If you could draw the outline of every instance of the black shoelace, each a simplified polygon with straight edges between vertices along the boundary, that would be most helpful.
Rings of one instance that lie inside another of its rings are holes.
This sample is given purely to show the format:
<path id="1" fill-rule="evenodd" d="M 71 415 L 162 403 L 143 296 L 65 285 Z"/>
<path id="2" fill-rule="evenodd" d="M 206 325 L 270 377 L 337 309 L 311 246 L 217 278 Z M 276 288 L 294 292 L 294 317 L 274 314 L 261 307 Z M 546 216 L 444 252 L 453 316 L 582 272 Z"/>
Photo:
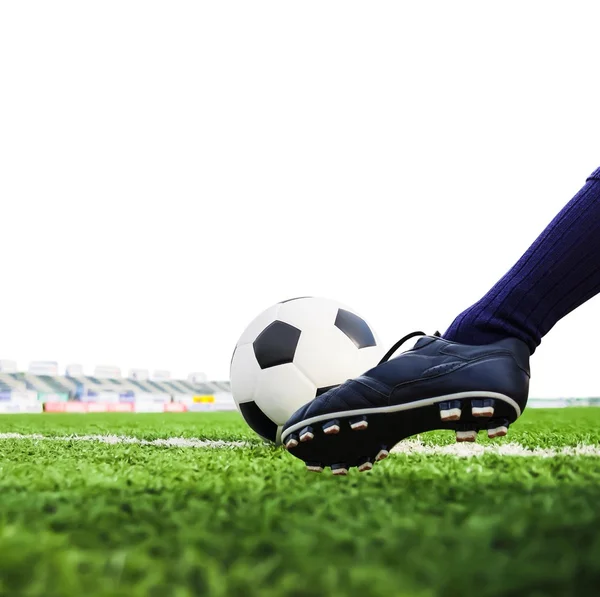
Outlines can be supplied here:
<path id="1" fill-rule="evenodd" d="M 417 331 L 409 334 L 405 336 L 395 343 L 388 351 L 380 361 L 379 364 L 381 364 L 389 360 L 402 344 L 411 339 L 418 336 L 423 336 L 428 335 L 423 332 Z M 434 334 L 435 337 L 442 337 L 438 330 Z"/>

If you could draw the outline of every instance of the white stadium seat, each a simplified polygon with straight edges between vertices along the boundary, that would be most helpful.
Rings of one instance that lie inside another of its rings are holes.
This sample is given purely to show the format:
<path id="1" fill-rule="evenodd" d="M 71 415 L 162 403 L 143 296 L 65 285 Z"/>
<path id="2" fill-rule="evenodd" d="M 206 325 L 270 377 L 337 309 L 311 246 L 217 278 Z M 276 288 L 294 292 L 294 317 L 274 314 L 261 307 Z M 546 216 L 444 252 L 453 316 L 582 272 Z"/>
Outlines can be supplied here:
<path id="1" fill-rule="evenodd" d="M 35 375 L 45 375 L 54 376 L 58 375 L 58 363 L 54 361 L 34 361 L 29 364 L 28 373 Z"/>
<path id="2" fill-rule="evenodd" d="M 78 364 L 71 364 L 66 366 L 66 376 L 71 377 L 77 378 L 78 377 L 82 377 L 84 374 L 82 365 Z"/>
<path id="3" fill-rule="evenodd" d="M 94 372 L 94 377 L 101 379 L 119 379 L 122 377 L 120 368 L 115 366 L 96 366 Z"/>
<path id="4" fill-rule="evenodd" d="M 17 365 L 15 361 L 10 360 L 6 360 L 2 359 L 4 360 L 0 360 L 0 372 L 5 373 L 16 373 L 17 371 Z"/>
<path id="5" fill-rule="evenodd" d="M 155 370 L 153 374 L 153 380 L 160 381 L 164 381 L 169 380 L 171 379 L 171 375 L 170 371 L 166 370 Z"/>
<path id="6" fill-rule="evenodd" d="M 195 384 L 200 384 L 206 381 L 207 381 L 207 377 L 205 373 L 201 372 L 194 372 L 189 374 L 187 378 L 190 383 Z"/>
<path id="7" fill-rule="evenodd" d="M 131 369 L 129 372 L 129 378 L 134 380 L 141 381 L 145 381 L 149 379 L 149 371 L 146 369 Z"/>

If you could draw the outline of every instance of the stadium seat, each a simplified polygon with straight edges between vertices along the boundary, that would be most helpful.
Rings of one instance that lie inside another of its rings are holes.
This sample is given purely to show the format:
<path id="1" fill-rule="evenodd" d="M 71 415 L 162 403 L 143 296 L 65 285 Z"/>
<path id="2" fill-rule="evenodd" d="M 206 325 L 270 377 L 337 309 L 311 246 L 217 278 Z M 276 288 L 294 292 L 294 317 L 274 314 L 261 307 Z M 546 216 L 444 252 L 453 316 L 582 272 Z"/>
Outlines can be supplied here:
<path id="1" fill-rule="evenodd" d="M 71 364 L 66 366 L 66 376 L 69 377 L 74 377 L 74 378 L 83 376 L 83 369 L 82 365 L 78 364 Z"/>
<path id="2" fill-rule="evenodd" d="M 149 379 L 149 373 L 147 369 L 131 369 L 128 376 L 130 379 L 135 380 L 144 381 Z"/>
<path id="3" fill-rule="evenodd" d="M 166 370 L 155 370 L 153 374 L 153 379 L 157 381 L 162 381 L 169 380 L 171 379 L 171 375 L 170 371 Z"/>
<path id="4" fill-rule="evenodd" d="M 15 361 L 2 359 L 1 361 L 0 359 L 0 372 L 3 373 L 16 373 L 17 371 L 17 365 Z"/>

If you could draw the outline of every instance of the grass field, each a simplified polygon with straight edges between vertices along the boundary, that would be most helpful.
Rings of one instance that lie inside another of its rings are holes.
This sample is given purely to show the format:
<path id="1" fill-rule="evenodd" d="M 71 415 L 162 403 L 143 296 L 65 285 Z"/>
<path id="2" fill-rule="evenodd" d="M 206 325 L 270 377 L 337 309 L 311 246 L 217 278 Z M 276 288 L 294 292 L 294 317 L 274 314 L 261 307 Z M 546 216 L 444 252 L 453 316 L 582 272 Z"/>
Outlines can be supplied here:
<path id="1" fill-rule="evenodd" d="M 600 409 L 528 411 L 499 444 L 548 449 L 514 457 L 489 453 L 467 459 L 450 454 L 398 453 L 363 475 L 354 470 L 345 478 L 306 473 L 301 463 L 279 449 L 257 442 L 236 413 L 148 415 L 60 415 L 0 416 L 0 596 L 121 596 L 182 597 L 194 595 L 255 597 L 310 596 L 394 597 L 401 596 L 576 596 L 597 594 L 600 587 L 600 428 Z M 454 440 L 449 432 L 421 435 L 422 446 L 449 444 Z M 248 443 L 213 447 L 195 442 L 155 442 L 176 437 Z M 562 454 L 561 447 L 586 445 L 594 455 Z"/>

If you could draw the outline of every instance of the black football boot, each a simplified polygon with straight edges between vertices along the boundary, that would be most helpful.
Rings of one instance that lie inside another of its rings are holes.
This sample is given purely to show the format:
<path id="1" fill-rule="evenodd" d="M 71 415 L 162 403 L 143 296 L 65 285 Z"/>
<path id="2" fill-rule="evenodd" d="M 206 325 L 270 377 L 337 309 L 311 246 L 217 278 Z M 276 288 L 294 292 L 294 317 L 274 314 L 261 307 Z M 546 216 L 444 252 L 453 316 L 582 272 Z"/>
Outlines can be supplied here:
<path id="1" fill-rule="evenodd" d="M 351 466 L 363 471 L 371 469 L 374 463 L 387 457 L 392 447 L 401 440 L 419 433 L 439 429 L 455 430 L 457 441 L 475 441 L 478 432 L 485 429 L 490 439 L 506 435 L 509 427 L 521 414 L 526 406 L 530 375 L 528 346 L 518 339 L 509 338 L 484 346 L 471 346 L 448 341 L 436 335 L 430 337 L 416 331 L 399 341 L 375 368 L 322 394 L 293 414 L 283 428 L 282 443 L 292 454 L 305 462 L 310 471 L 320 472 L 328 465 L 334 474 L 345 475 Z M 394 358 L 389 358 L 403 342 L 415 336 L 422 336 L 413 348 Z"/>

